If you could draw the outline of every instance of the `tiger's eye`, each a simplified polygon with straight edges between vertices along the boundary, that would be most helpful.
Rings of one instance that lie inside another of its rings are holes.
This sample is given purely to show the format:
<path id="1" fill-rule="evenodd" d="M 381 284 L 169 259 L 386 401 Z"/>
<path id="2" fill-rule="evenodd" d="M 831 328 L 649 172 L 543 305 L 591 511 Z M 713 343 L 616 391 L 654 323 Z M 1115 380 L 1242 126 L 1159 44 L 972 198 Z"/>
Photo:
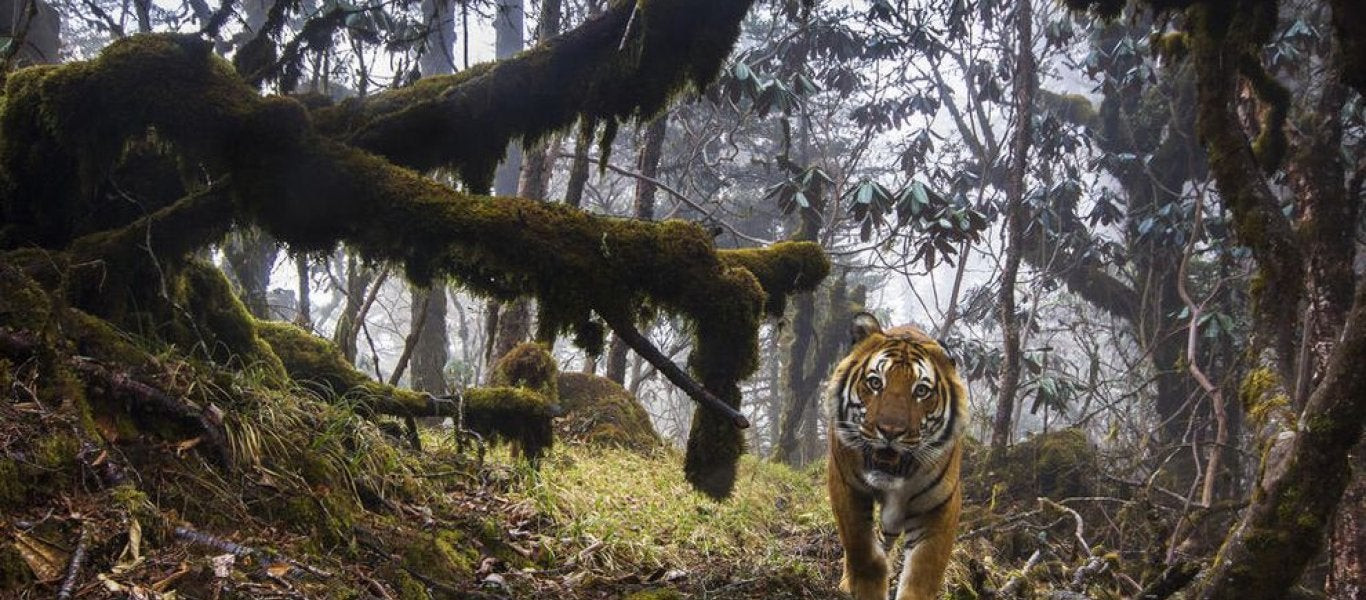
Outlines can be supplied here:
<path id="1" fill-rule="evenodd" d="M 924 398 L 929 396 L 932 391 L 932 387 L 927 384 L 921 383 L 914 388 L 913 393 L 916 398 Z"/>
<path id="2" fill-rule="evenodd" d="M 883 387 L 883 382 L 881 378 L 876 376 L 869 376 L 866 381 L 867 386 L 874 392 L 880 392 Z"/>

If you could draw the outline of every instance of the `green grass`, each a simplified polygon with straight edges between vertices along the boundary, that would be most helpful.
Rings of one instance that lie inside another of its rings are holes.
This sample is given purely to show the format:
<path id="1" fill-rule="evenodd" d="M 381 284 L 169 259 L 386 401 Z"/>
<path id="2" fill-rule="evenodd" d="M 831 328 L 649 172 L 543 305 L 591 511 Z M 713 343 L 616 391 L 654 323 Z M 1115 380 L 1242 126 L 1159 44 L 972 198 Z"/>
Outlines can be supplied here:
<path id="1" fill-rule="evenodd" d="M 746 456 L 742 459 L 734 495 L 724 502 L 713 502 L 691 488 L 683 478 L 680 453 L 662 450 L 648 455 L 588 447 L 560 446 L 545 463 L 539 476 L 528 476 L 517 491 L 560 526 L 559 539 L 579 539 L 578 545 L 602 542 L 595 558 L 605 568 L 675 567 L 718 559 L 743 559 L 755 565 L 778 566 L 792 561 L 794 541 L 833 535 L 833 519 L 825 498 L 823 465 L 799 471 Z"/>

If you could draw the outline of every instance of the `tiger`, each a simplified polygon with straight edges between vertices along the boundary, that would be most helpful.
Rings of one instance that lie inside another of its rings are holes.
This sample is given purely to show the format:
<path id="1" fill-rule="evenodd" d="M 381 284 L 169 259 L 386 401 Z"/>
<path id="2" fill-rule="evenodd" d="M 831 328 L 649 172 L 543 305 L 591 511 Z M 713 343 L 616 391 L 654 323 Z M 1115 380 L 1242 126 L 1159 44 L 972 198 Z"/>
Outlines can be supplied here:
<path id="1" fill-rule="evenodd" d="M 888 591 L 888 549 L 900 536 L 905 557 L 898 581 L 896 600 L 932 600 L 939 593 L 955 540 L 962 498 L 959 480 L 963 437 L 969 415 L 966 388 L 956 372 L 954 361 L 940 344 L 915 327 L 905 326 L 884 330 L 875 316 L 861 312 L 853 318 L 851 350 L 835 368 L 826 391 L 829 431 L 828 493 L 844 553 L 840 588 L 857 600 L 886 600 Z M 875 527 L 874 505 L 881 507 Z"/>

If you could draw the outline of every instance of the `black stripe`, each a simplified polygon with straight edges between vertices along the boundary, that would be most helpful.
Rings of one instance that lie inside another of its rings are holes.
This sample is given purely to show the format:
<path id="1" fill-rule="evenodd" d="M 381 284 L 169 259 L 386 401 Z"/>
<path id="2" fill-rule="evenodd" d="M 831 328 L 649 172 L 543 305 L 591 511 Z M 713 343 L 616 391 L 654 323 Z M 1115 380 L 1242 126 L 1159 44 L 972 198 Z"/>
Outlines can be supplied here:
<path id="1" fill-rule="evenodd" d="M 910 506 L 914 501 L 939 485 L 945 476 L 949 468 L 951 461 L 947 456 L 943 466 L 932 482 L 911 496 L 905 501 L 904 506 Z"/>
<path id="2" fill-rule="evenodd" d="M 922 515 L 927 515 L 932 513 L 946 505 L 953 497 L 957 490 L 957 483 L 950 492 L 941 502 L 919 514 Z"/>

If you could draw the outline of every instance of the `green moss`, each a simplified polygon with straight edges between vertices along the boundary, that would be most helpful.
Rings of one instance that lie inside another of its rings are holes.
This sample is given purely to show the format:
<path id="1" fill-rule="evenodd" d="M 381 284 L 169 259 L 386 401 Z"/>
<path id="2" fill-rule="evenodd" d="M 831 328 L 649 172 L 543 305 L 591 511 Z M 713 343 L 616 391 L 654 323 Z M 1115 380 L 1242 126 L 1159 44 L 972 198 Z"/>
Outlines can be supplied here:
<path id="1" fill-rule="evenodd" d="M 1250 421 L 1260 426 L 1265 424 L 1275 415 L 1287 416 L 1285 412 L 1290 406 L 1290 397 L 1281 391 L 1282 387 L 1279 376 L 1270 368 L 1261 367 L 1250 370 L 1244 377 L 1239 388 L 1239 398 Z"/>
<path id="2" fill-rule="evenodd" d="M 648 452 L 660 447 L 662 443 L 652 425 L 648 414 L 635 398 L 621 386 L 607 378 L 581 373 L 566 372 L 559 374 L 560 403 L 566 414 L 557 428 L 570 438 L 579 440 L 591 445 L 622 448 L 637 452 Z"/>
<path id="3" fill-rule="evenodd" d="M 182 262 L 184 253 L 213 241 L 233 220 L 257 224 L 298 251 L 330 250 L 341 240 L 368 259 L 401 263 L 416 283 L 449 276 L 478 293 L 501 298 L 534 296 L 542 309 L 542 332 L 571 332 L 596 319 L 628 321 L 648 306 L 684 317 L 696 335 L 690 366 L 711 391 L 738 407 L 738 382 L 757 367 L 757 330 L 762 309 L 782 306 L 782 295 L 816 284 L 829 267 L 813 246 L 782 246 L 734 260 L 720 258 L 706 230 L 680 221 L 653 223 L 595 217 L 569 207 L 515 199 L 489 199 L 458 193 L 384 159 L 412 166 L 455 166 L 477 190 L 511 138 L 532 140 L 587 115 L 607 120 L 654 115 L 676 91 L 712 80 L 733 43 L 748 2 L 658 0 L 644 3 L 621 52 L 621 33 L 634 5 L 615 4 L 609 16 L 512 60 L 460 78 L 418 86 L 389 113 L 379 109 L 370 119 L 322 120 L 354 125 L 346 141 L 383 157 L 313 134 L 304 107 L 289 99 L 262 99 L 200 40 L 185 36 L 138 36 L 115 42 L 96 60 L 22 72 L 8 79 L 6 109 L 0 117 L 0 166 L 4 220 L 18 237 L 1 242 L 61 248 L 83 229 L 75 224 L 96 199 L 95 189 L 125 157 L 129 142 L 155 140 L 215 175 L 231 174 L 230 192 L 176 202 L 156 227 L 158 262 L 148 261 L 132 240 L 136 225 L 83 238 L 81 262 L 122 248 L 107 277 L 86 277 L 70 297 L 73 305 L 125 329 L 201 353 L 222 364 L 276 366 L 222 276 L 206 264 Z M 699 440 L 691 442 L 687 469 L 715 495 L 726 495 L 742 436 L 726 419 L 705 413 L 694 421 Z M 367 382 L 363 387 L 375 393 L 392 391 Z M 99 226 L 117 226 L 121 216 Z"/>
<path id="4" fill-rule="evenodd" d="M 317 383 L 331 390 L 340 396 L 350 390 L 363 387 L 373 381 L 350 364 L 335 345 L 293 324 L 275 321 L 255 320 L 255 327 L 260 337 L 267 342 L 289 376 L 296 381 Z"/>
<path id="5" fill-rule="evenodd" d="M 479 550 L 471 539 L 461 530 L 439 529 L 432 533 L 413 538 L 402 538 L 397 542 L 404 546 L 400 551 L 405 568 L 421 573 L 425 576 L 443 582 L 463 581 L 473 576 L 481 556 Z"/>
<path id="6" fill-rule="evenodd" d="M 80 450 L 80 441 L 72 435 L 55 431 L 36 441 L 32 458 L 35 465 L 45 470 L 52 471 L 65 471 L 74 468 L 77 463 L 77 455 Z"/>
<path id="7" fill-rule="evenodd" d="M 47 294 L 40 285 L 19 268 L 0 258 L 0 326 L 37 333 L 45 330 L 52 314 L 51 304 Z"/>
<path id="8" fill-rule="evenodd" d="M 1095 477 L 1098 467 L 1098 452 L 1080 429 L 1069 428 L 1036 435 L 1010 448 L 1005 460 L 994 468 L 990 476 L 1002 486 L 1006 498 L 1016 500 L 1030 500 L 1039 496 L 1058 498 L 1093 495 L 1096 485 Z"/>
<path id="9" fill-rule="evenodd" d="M 1078 94 L 1062 94 L 1040 89 L 1038 93 L 1038 100 L 1041 105 L 1063 121 L 1085 127 L 1095 127 L 1099 120 L 1099 114 L 1091 102 L 1086 96 Z"/>
<path id="10" fill-rule="evenodd" d="M 523 388 L 495 387 L 469 389 L 464 392 L 464 426 L 494 443 L 512 443 L 515 449 L 534 465 L 554 443 L 552 405 L 540 394 Z"/>
<path id="11" fill-rule="evenodd" d="M 1285 131 L 1285 125 L 1292 100 L 1290 90 L 1268 72 L 1254 53 L 1243 57 L 1238 66 L 1240 72 L 1248 82 L 1262 105 L 1262 109 L 1259 114 L 1259 125 L 1258 134 L 1252 144 L 1253 152 L 1259 163 L 1266 172 L 1272 172 L 1279 168 L 1288 149 L 1288 143 Z"/>
<path id="12" fill-rule="evenodd" d="M 785 241 L 776 243 L 768 247 L 717 251 L 722 264 L 732 267 L 742 267 L 754 275 L 767 295 L 765 313 L 779 319 L 784 313 L 786 298 L 792 294 L 812 291 L 828 275 L 830 268 L 829 260 L 819 245 L 812 242 Z"/>
<path id="13" fill-rule="evenodd" d="M 1163 33 L 1154 33 L 1150 39 L 1150 45 L 1153 50 L 1166 61 L 1177 62 L 1185 58 L 1189 51 L 1189 42 L 1186 32 L 1165 32 Z"/>
<path id="14" fill-rule="evenodd" d="M 557 388 L 558 367 L 555 361 L 545 347 L 537 343 L 525 342 L 514 347 L 506 354 L 498 359 L 493 366 L 489 382 L 494 386 L 523 388 L 539 393 L 546 401 L 555 402 L 558 397 Z"/>
<path id="15" fill-rule="evenodd" d="M 268 507 L 270 518 L 282 526 L 298 533 L 308 535 L 307 550 L 312 553 L 324 554 L 349 546 L 356 517 L 361 509 L 351 497 L 320 486 L 307 493 L 282 497 Z"/>
<path id="16" fill-rule="evenodd" d="M 405 571 L 399 570 L 394 577 L 396 592 L 399 600 L 430 600 L 431 596 L 428 592 L 426 585 L 415 579 Z"/>
<path id="17" fill-rule="evenodd" d="M 208 158 L 207 148 L 233 136 L 238 119 L 249 113 L 256 95 L 238 81 L 230 66 L 214 55 L 210 44 L 192 36 L 134 36 L 115 41 L 96 60 L 22 71 L 7 79 L 5 110 L 0 115 L 0 165 L 7 194 L 0 194 L 0 210 L 12 228 L 9 242 L 34 243 L 49 247 L 60 247 L 78 233 L 77 224 L 98 211 L 100 186 L 122 157 L 126 140 L 143 139 L 149 127 L 186 154 Z M 96 230 L 123 224 L 115 221 L 92 225 Z"/>

